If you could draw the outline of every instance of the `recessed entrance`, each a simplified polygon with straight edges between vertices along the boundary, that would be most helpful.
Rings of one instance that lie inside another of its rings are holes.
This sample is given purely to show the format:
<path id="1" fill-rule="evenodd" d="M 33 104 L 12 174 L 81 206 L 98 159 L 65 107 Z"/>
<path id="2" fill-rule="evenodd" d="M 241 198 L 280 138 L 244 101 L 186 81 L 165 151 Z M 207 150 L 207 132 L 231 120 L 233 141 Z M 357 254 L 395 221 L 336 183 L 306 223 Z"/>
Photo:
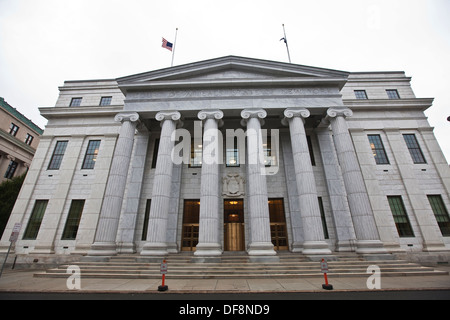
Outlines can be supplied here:
<path id="1" fill-rule="evenodd" d="M 184 200 L 183 226 L 182 229 L 182 242 L 181 251 L 195 251 L 198 243 L 199 233 L 199 221 L 200 203 L 200 199 L 194 200 Z"/>
<path id="2" fill-rule="evenodd" d="M 234 199 L 230 200 L 224 200 L 224 251 L 245 251 L 245 240 L 244 217 L 244 207 L 242 199 Z"/>
<path id="3" fill-rule="evenodd" d="M 269 199 L 268 204 L 269 205 L 270 221 L 271 236 L 272 242 L 276 251 L 288 250 L 288 241 L 287 234 L 286 221 L 284 207 L 284 203 L 282 198 L 278 199 Z"/>

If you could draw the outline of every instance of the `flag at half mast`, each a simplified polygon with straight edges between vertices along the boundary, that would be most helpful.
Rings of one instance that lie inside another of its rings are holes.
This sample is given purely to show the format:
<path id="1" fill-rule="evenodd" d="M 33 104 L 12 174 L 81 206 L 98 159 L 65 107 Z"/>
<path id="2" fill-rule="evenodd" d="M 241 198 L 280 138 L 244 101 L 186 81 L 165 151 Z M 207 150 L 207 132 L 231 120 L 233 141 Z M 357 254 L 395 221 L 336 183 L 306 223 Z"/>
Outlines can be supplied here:
<path id="1" fill-rule="evenodd" d="M 173 43 L 172 43 L 168 41 L 164 38 L 162 38 L 162 47 L 167 49 L 171 51 L 172 51 L 173 47 Z"/>

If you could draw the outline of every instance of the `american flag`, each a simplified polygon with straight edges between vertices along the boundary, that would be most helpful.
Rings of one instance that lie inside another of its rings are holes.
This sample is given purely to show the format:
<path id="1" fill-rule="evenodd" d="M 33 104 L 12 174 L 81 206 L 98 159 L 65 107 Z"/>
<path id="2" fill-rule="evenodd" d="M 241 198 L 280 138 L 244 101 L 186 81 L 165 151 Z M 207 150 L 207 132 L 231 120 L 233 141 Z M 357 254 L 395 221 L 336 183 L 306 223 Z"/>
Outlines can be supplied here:
<path id="1" fill-rule="evenodd" d="M 162 47 L 167 49 L 171 51 L 172 51 L 173 47 L 173 44 L 165 39 L 166 38 L 162 38 Z"/>

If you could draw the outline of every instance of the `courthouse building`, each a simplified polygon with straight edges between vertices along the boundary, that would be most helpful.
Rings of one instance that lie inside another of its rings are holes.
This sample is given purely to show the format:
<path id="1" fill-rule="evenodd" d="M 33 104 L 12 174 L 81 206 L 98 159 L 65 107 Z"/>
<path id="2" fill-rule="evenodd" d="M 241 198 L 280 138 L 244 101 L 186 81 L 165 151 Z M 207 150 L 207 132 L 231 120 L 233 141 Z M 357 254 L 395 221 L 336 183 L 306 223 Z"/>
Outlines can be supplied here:
<path id="1" fill-rule="evenodd" d="M 424 113 L 433 103 L 433 98 L 416 98 L 405 72 L 350 72 L 233 56 L 227 56 L 114 79 L 64 82 L 55 106 L 39 108 L 48 122 L 0 245 L 1 252 L 7 252 L 10 234 L 16 222 L 22 225 L 15 247 L 15 254 L 64 258 L 75 255 L 99 257 L 133 253 L 149 257 L 189 251 L 196 257 L 219 257 L 228 251 L 241 251 L 249 257 L 275 259 L 282 251 L 302 253 L 309 256 L 329 256 L 343 251 L 364 254 L 405 253 L 444 253 L 450 251 L 450 169 Z"/>

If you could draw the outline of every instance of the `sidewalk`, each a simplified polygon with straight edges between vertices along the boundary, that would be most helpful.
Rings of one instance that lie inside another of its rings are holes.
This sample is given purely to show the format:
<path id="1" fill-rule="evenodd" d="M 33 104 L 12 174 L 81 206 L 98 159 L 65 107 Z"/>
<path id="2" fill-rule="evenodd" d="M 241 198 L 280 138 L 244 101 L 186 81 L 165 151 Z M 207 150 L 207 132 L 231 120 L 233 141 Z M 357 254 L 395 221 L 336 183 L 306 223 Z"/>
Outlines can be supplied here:
<path id="1" fill-rule="evenodd" d="M 33 275 L 37 270 L 5 270 L 0 280 L 0 292 L 70 292 L 77 291 L 93 293 L 107 292 L 112 293 L 128 293 L 157 292 L 157 288 L 161 284 L 161 280 L 149 279 L 83 279 L 81 273 L 81 290 L 67 288 L 67 279 L 34 278 Z M 170 279 L 170 273 L 165 280 L 170 290 L 166 293 L 218 293 L 231 292 L 235 293 L 290 292 L 305 292 L 322 291 L 323 278 L 280 279 L 205 279 L 198 280 L 188 279 Z M 436 289 L 450 289 L 450 275 L 422 276 L 383 277 L 381 273 L 381 290 L 413 290 Z M 333 286 L 335 291 L 350 291 L 369 290 L 366 284 L 369 274 L 365 277 L 346 277 L 333 278 L 333 274 L 329 274 L 328 279 Z M 450 271 L 449 266 L 435 268 L 439 270 Z"/>

